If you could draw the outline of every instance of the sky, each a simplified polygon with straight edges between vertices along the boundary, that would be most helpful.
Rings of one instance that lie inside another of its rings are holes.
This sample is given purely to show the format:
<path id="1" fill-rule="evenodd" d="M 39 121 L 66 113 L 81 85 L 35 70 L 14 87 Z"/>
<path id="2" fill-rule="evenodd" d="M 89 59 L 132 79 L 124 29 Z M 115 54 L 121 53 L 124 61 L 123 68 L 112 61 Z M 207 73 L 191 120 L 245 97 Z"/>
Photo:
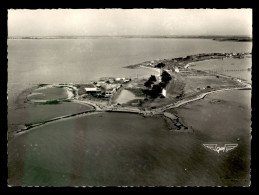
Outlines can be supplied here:
<path id="1" fill-rule="evenodd" d="M 221 35 L 239 35 L 252 36 L 252 9 L 52 9 L 30 10 L 22 9 L 14 10 L 8 10 L 8 36 L 79 36 L 106 35 L 111 36 L 134 35 Z"/>

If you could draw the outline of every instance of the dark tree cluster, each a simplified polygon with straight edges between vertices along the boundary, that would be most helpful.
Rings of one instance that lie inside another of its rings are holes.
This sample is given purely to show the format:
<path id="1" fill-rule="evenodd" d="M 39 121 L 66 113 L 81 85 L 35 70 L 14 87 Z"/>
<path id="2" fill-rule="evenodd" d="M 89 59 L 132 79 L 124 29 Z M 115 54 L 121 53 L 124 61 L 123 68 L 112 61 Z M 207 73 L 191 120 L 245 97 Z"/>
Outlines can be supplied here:
<path id="1" fill-rule="evenodd" d="M 153 82 L 156 82 L 156 77 L 153 75 L 151 75 L 149 79 L 148 78 L 148 82 L 147 80 L 144 84 L 145 87 L 150 88 L 151 88 L 151 85 L 155 83 Z"/>
<path id="2" fill-rule="evenodd" d="M 150 95 L 152 98 L 156 98 L 157 97 L 161 94 L 162 90 L 162 88 L 159 84 L 155 84 L 155 86 L 154 84 L 150 93 Z"/>
<path id="3" fill-rule="evenodd" d="M 151 97 L 152 98 L 157 98 L 161 93 L 163 88 L 158 84 L 154 84 L 152 87 L 152 89 L 150 90 L 147 89 L 143 90 L 143 93 Z"/>
<path id="4" fill-rule="evenodd" d="M 166 71 L 163 71 L 162 75 L 161 76 L 161 82 L 157 84 L 154 84 L 155 81 L 156 83 L 156 78 L 153 74 L 144 84 L 144 86 L 150 89 L 151 88 L 151 90 L 143 90 L 143 93 L 150 96 L 152 98 L 156 98 L 160 95 L 162 91 L 167 85 L 172 78 L 170 74 Z M 150 87 L 152 86 L 152 88 Z"/>
<path id="5" fill-rule="evenodd" d="M 162 79 L 161 77 L 162 82 L 167 83 L 165 84 L 169 83 L 169 82 L 172 78 L 170 74 L 166 71 L 163 71 L 162 76 L 161 74 Z"/>
<path id="6" fill-rule="evenodd" d="M 166 83 L 162 82 L 160 82 L 159 85 L 160 87 L 165 88 L 166 87 Z"/>
<path id="7" fill-rule="evenodd" d="M 164 68 L 165 66 L 165 64 L 164 63 L 160 63 L 155 66 L 157 68 Z"/>

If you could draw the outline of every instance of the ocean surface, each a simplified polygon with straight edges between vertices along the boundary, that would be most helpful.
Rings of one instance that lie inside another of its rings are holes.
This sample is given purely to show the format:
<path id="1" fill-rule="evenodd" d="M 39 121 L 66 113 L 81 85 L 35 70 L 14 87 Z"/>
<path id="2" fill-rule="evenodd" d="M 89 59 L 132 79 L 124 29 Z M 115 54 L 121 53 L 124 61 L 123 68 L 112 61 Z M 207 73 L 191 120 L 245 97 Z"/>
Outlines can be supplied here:
<path id="1" fill-rule="evenodd" d="M 177 109 L 177 114 L 183 118 L 184 122 L 194 129 L 194 133 L 170 133 L 163 118 L 147 118 L 134 114 L 110 113 L 103 113 L 61 121 L 34 129 L 21 135 L 8 144 L 9 172 L 9 182 L 14 185 L 37 186 L 145 186 L 247 186 L 250 182 L 250 143 L 251 139 L 250 132 L 250 114 L 249 92 L 236 90 L 231 94 L 227 92 L 221 92 L 216 95 L 209 95 L 205 99 L 189 104 Z M 207 149 L 202 145 L 206 143 L 215 143 L 219 144 L 230 143 L 237 143 L 238 147 L 226 153 L 218 153 Z M 233 97 L 245 97 L 242 99 L 233 99 Z"/>
<path id="2" fill-rule="evenodd" d="M 182 117 L 183 121 L 194 129 L 196 133 L 170 133 L 163 118 L 144 118 L 136 114 L 105 113 L 73 118 L 49 124 L 36 128 L 13 139 L 8 144 L 8 172 L 10 185 L 42 186 L 97 186 L 122 185 L 181 186 L 200 186 L 249 185 L 250 149 L 251 90 L 239 90 L 212 94 L 201 100 L 183 106 L 173 111 Z M 8 40 L 8 104 L 10 110 L 16 98 L 22 90 L 39 83 L 83 83 L 105 76 L 124 77 L 122 76 L 144 77 L 154 73 L 148 69 L 127 69 L 122 67 L 150 60 L 179 57 L 200 53 L 221 52 L 252 52 L 252 42 L 221 42 L 205 39 L 183 39 L 97 38 L 99 39 L 15 40 Z M 227 153 L 218 153 L 204 148 L 202 144 L 209 142 L 225 143 L 230 142 L 239 144 L 237 148 Z M 49 109 L 54 116 L 55 110 Z M 43 112 L 48 112 L 46 108 Z"/>
<path id="3" fill-rule="evenodd" d="M 157 38 L 90 38 L 88 39 L 22 39 L 18 40 L 10 39 L 8 41 L 8 102 L 12 102 L 19 93 L 33 84 L 46 83 L 83 83 L 103 77 L 108 76 L 124 77 L 128 76 L 135 77 L 148 76 L 154 72 L 148 69 L 141 68 L 139 69 L 130 69 L 122 68 L 128 65 L 132 65 L 150 60 L 161 59 L 168 59 L 176 57 L 182 57 L 193 54 L 216 52 L 252 52 L 252 42 L 221 42 L 208 39 L 179 39 Z"/>

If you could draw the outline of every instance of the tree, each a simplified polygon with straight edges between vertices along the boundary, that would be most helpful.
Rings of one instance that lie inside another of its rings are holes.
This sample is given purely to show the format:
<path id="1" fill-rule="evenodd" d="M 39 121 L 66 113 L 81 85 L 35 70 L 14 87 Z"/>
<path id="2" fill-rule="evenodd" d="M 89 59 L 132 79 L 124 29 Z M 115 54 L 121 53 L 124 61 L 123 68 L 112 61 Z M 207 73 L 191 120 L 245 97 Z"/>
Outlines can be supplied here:
<path id="1" fill-rule="evenodd" d="M 151 85 L 155 82 L 157 81 L 155 76 L 153 75 L 151 75 L 149 79 L 148 78 L 148 82 L 147 80 L 144 84 L 145 87 L 150 88 L 151 88 Z"/>
<path id="2" fill-rule="evenodd" d="M 160 82 L 159 85 L 160 87 L 165 88 L 166 87 L 166 83 L 162 82 Z"/>
<path id="3" fill-rule="evenodd" d="M 150 88 L 151 88 L 152 82 L 150 82 L 149 80 L 145 82 L 144 85 L 145 87 Z"/>
<path id="4" fill-rule="evenodd" d="M 163 92 L 162 91 L 162 87 L 160 85 L 157 84 L 153 85 L 152 90 L 153 91 L 159 93 Z"/>
<path id="5" fill-rule="evenodd" d="M 163 71 L 162 76 L 161 74 L 162 79 L 161 77 L 162 82 L 167 83 L 165 84 L 169 83 L 169 82 L 172 78 L 170 74 L 166 71 Z"/>
<path id="6" fill-rule="evenodd" d="M 160 85 L 157 84 L 153 85 L 153 86 L 150 94 L 152 98 L 156 98 L 162 91 L 162 87 Z"/>
<path id="7" fill-rule="evenodd" d="M 150 90 L 146 89 L 142 89 L 142 91 L 146 96 L 146 98 L 149 94 L 150 96 Z"/>
<path id="8" fill-rule="evenodd" d="M 153 75 L 151 75 L 149 79 L 150 82 L 156 82 L 157 81 L 155 76 Z"/>
<path id="9" fill-rule="evenodd" d="M 165 67 L 165 64 L 164 63 L 160 63 L 158 64 L 154 67 L 161 68 Z"/>

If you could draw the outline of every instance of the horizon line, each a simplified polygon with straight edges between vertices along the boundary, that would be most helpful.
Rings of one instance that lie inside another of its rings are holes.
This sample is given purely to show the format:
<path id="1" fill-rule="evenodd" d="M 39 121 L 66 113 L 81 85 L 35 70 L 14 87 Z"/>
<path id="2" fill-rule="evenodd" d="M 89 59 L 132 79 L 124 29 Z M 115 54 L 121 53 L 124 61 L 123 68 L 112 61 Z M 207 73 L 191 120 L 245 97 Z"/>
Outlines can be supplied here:
<path id="1" fill-rule="evenodd" d="M 185 37 L 198 37 L 203 38 L 209 37 L 207 38 L 216 37 L 242 37 L 251 38 L 254 36 L 246 35 L 9 35 L 6 37 L 10 38 L 17 37 L 23 38 L 22 37 L 26 38 L 35 37 L 170 37 L 175 38 L 180 37 L 178 38 Z"/>

